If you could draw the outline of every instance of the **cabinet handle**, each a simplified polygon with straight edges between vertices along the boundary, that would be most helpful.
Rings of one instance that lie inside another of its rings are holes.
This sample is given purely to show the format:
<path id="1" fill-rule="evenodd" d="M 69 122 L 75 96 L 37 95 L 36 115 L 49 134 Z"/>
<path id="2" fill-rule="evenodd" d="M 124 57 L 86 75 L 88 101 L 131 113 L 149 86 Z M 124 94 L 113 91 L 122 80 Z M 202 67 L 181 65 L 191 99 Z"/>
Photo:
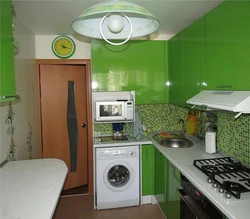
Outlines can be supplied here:
<path id="1" fill-rule="evenodd" d="M 2 99 L 3 97 L 3 99 L 16 97 L 19 98 L 19 95 L 9 95 L 5 96 L 1 96 Z"/>
<path id="2" fill-rule="evenodd" d="M 231 85 L 220 85 L 216 86 L 216 88 L 233 88 L 235 86 Z"/>

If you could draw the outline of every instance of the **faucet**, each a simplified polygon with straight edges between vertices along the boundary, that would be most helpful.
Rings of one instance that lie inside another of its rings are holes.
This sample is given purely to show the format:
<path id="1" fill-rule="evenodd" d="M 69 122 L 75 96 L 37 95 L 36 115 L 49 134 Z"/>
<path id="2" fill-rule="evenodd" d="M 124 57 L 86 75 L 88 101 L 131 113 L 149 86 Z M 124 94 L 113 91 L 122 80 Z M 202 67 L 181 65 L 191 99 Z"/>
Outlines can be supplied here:
<path id="1" fill-rule="evenodd" d="M 181 136 L 184 137 L 185 135 L 185 124 L 183 119 L 179 119 L 178 124 L 179 127 L 182 122 L 182 127 Z"/>

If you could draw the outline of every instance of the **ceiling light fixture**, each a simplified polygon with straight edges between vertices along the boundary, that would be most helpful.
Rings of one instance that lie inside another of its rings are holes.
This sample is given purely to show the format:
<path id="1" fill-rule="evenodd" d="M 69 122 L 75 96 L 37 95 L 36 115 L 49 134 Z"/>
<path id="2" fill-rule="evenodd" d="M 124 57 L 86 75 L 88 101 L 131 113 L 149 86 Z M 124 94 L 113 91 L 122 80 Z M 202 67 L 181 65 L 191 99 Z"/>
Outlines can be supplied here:
<path id="1" fill-rule="evenodd" d="M 125 43 L 130 39 L 148 35 L 156 31 L 159 27 L 160 23 L 153 14 L 146 9 L 136 4 L 130 2 L 124 1 L 115 0 L 113 1 L 103 2 L 92 6 L 84 11 L 83 13 L 72 22 L 72 28 L 78 33 L 92 38 L 103 39 L 110 44 L 115 45 L 121 45 Z M 124 40 L 121 42 L 112 42 L 109 40 Z"/>

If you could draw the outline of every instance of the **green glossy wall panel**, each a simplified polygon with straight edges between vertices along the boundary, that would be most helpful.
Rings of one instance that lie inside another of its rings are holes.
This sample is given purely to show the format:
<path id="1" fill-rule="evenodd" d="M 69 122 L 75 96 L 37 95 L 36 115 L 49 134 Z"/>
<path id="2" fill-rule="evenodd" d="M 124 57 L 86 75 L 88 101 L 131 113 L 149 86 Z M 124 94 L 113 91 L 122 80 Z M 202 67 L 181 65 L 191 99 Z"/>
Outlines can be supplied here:
<path id="1" fill-rule="evenodd" d="M 15 95 L 15 88 L 14 67 L 14 56 L 13 52 L 12 33 L 12 19 L 11 2 L 12 1 L 8 0 L 3 1 L 1 0 L 0 3 L 0 50 L 1 48 L 0 57 L 0 96 L 11 95 Z M 4 101 L 4 100 L 0 98 L 0 102 Z"/>
<path id="2" fill-rule="evenodd" d="M 142 148 L 142 155 L 141 159 L 142 163 L 142 196 L 151 195 L 153 194 L 153 185 L 154 161 L 154 146 L 150 145 L 144 145 Z"/>

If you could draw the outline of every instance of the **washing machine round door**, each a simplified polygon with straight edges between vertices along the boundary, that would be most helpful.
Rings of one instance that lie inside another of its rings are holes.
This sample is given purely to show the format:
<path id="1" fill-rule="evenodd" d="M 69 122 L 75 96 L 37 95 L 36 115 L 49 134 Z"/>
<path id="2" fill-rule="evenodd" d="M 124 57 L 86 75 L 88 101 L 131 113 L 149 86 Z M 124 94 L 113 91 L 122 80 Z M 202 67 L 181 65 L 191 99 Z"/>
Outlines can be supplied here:
<path id="1" fill-rule="evenodd" d="M 106 167 L 103 177 L 104 178 L 104 182 L 107 188 L 114 192 L 121 192 L 127 190 L 135 180 L 135 172 L 128 163 L 121 161 L 116 161 L 111 163 Z"/>

